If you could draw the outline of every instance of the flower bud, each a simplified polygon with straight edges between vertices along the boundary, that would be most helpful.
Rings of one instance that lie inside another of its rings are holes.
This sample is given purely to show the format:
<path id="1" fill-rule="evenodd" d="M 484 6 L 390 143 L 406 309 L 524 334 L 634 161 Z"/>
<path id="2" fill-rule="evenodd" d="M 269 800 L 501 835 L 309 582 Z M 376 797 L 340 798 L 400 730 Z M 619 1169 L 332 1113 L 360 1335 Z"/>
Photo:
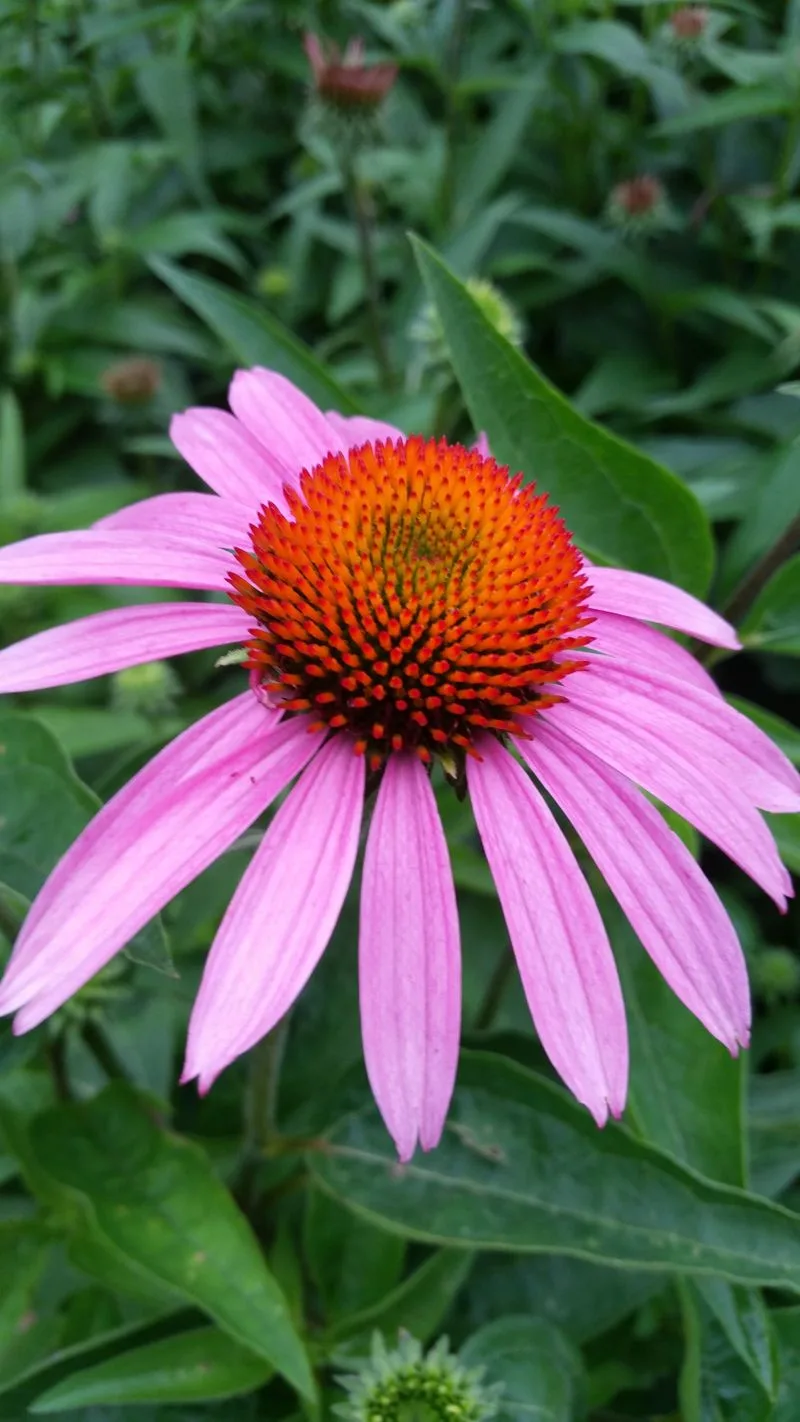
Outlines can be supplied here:
<path id="1" fill-rule="evenodd" d="M 180 686 L 177 675 L 165 661 L 154 661 L 124 669 L 114 675 L 112 685 L 112 703 L 116 710 L 136 713 L 155 718 L 168 714 L 173 708 Z"/>
<path id="2" fill-rule="evenodd" d="M 370 65 L 363 63 L 363 42 L 359 39 L 350 40 L 342 56 L 336 45 L 330 44 L 327 56 L 317 35 L 306 34 L 304 45 L 311 67 L 316 92 L 325 101 L 340 110 L 373 110 L 380 106 L 397 78 L 397 66 L 386 62 Z"/>
<path id="3" fill-rule="evenodd" d="M 482 1385 L 483 1369 L 467 1371 L 449 1351 L 447 1340 L 442 1338 L 426 1355 L 418 1341 L 401 1333 L 398 1347 L 390 1352 L 379 1334 L 374 1334 L 370 1358 L 352 1372 L 336 1379 L 349 1395 L 347 1402 L 336 1407 L 337 1413 L 351 1422 L 406 1422 L 410 1419 L 424 1418 L 426 1422 L 481 1422 L 496 1415 L 501 1388 Z"/>
<path id="4" fill-rule="evenodd" d="M 118 404 L 129 406 L 144 404 L 154 397 L 159 388 L 161 381 L 161 374 L 158 364 L 148 357 L 132 357 L 111 364 L 101 375 L 100 382 L 106 394 Z"/>

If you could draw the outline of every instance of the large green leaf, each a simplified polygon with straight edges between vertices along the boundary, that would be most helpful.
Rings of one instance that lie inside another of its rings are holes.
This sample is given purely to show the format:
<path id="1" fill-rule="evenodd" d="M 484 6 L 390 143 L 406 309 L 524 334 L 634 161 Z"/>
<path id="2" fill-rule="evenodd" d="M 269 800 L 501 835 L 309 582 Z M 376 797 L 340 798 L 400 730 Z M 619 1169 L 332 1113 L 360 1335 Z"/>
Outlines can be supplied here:
<path id="1" fill-rule="evenodd" d="M 644 951 L 620 911 L 609 904 L 607 915 L 623 984 L 630 1035 L 631 1059 L 629 1109 L 643 1138 L 709 1178 L 737 1186 L 745 1185 L 742 1057 L 735 1061 L 675 996 Z"/>
<path id="2" fill-rule="evenodd" d="M 714 1184 L 611 1124 L 600 1133 L 585 1112 L 558 1088 L 506 1059 L 486 1054 L 463 1053 L 460 1079 L 445 1136 L 437 1152 L 399 1168 L 378 1114 L 368 1106 L 347 1116 L 330 1132 L 325 1150 L 312 1153 L 308 1163 L 318 1182 L 352 1208 L 415 1239 L 464 1247 L 566 1253 L 603 1263 L 725 1277 L 736 1282 L 772 1284 L 800 1291 L 800 1220 L 790 1212 L 733 1188 Z"/>
<path id="3" fill-rule="evenodd" d="M 48 874 L 100 807 L 101 801 L 77 776 L 69 759 L 53 732 L 36 717 L 11 712 L 0 716 L 0 802 L 4 806 L 0 824 L 0 877 L 19 895 L 31 900 Z M 160 918 L 155 918 L 132 939 L 127 951 L 132 958 L 167 973 L 174 974 L 167 940 Z"/>
<path id="4" fill-rule="evenodd" d="M 414 245 L 423 278 L 441 319 L 453 366 L 476 429 L 486 430 L 495 457 L 537 482 L 559 504 L 568 525 L 590 557 L 663 576 L 701 595 L 708 586 L 712 564 L 712 542 L 707 520 L 695 496 L 677 478 L 646 455 L 585 418 L 493 328 L 467 290 L 430 248 L 415 238 Z"/>
<path id="5" fill-rule="evenodd" d="M 89 1103 L 62 1106 L 38 1118 L 31 1126 L 31 1146 L 43 1170 L 80 1201 L 103 1236 L 146 1278 L 152 1278 L 200 1308 L 230 1336 L 268 1362 L 305 1395 L 313 1396 L 313 1383 L 303 1346 L 293 1327 L 285 1299 L 268 1269 L 249 1225 L 213 1172 L 207 1156 L 197 1147 L 160 1129 L 145 1105 L 127 1085 L 115 1082 Z"/>
<path id="6" fill-rule="evenodd" d="M 231 1397 L 258 1388 L 272 1376 L 272 1368 L 263 1358 L 255 1355 L 226 1334 L 214 1328 L 203 1328 L 185 1332 L 129 1350 L 95 1365 L 75 1372 L 41 1394 L 28 1409 L 35 1414 L 59 1413 L 70 1409 L 135 1403 L 201 1401 Z"/>
<path id="7" fill-rule="evenodd" d="M 189 272 L 163 257 L 151 256 L 148 262 L 154 273 L 217 334 L 238 361 L 247 366 L 262 364 L 278 371 L 291 380 L 322 408 L 333 408 L 343 413 L 357 413 L 357 407 L 349 395 L 334 380 L 306 347 L 274 317 L 264 310 L 254 301 L 231 291 L 221 283 Z"/>

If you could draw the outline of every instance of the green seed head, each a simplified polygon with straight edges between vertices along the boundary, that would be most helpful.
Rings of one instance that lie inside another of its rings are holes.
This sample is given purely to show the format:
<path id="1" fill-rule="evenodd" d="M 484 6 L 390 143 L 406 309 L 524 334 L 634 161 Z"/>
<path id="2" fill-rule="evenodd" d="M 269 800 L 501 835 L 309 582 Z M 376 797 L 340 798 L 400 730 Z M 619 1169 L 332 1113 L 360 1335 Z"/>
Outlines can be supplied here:
<path id="1" fill-rule="evenodd" d="M 499 1389 L 482 1385 L 482 1370 L 467 1371 L 449 1351 L 447 1339 L 442 1339 L 426 1355 L 418 1341 L 406 1334 L 401 1335 L 397 1349 L 388 1350 L 382 1336 L 375 1334 L 370 1355 L 357 1370 L 337 1379 L 349 1395 L 348 1401 L 335 1408 L 339 1415 L 351 1422 L 482 1422 L 496 1415 Z"/>

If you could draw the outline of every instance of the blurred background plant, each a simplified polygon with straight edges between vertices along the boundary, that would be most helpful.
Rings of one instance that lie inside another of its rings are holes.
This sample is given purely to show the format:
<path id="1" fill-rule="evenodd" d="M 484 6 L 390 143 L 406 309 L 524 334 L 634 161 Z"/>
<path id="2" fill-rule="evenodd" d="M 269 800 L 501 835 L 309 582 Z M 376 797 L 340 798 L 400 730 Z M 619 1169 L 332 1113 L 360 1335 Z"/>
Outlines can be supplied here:
<path id="1" fill-rule="evenodd" d="M 284 371 L 326 408 L 359 409 L 408 429 L 474 438 L 451 334 L 418 273 L 407 230 L 434 244 L 498 334 L 524 353 L 580 410 L 675 472 L 696 497 L 715 534 L 712 601 L 742 624 L 746 654 L 717 664 L 721 686 L 800 760 L 794 717 L 800 685 L 800 385 L 800 0 L 735 0 L 704 6 L 637 0 L 0 0 L 0 541 L 85 525 L 149 494 L 194 486 L 166 436 L 170 414 L 192 403 L 222 404 L 233 367 L 260 362 Z M 199 879 L 55 1022 L 24 1039 L 0 1038 L 0 1419 L 18 1420 L 28 1408 L 86 1419 L 230 1418 L 234 1393 L 236 1418 L 298 1418 L 296 1398 L 279 1379 L 266 1304 L 262 1253 L 233 1202 L 248 1215 L 324 1383 L 324 1410 L 343 1399 L 327 1366 L 343 1349 L 361 1357 L 375 1328 L 433 1341 L 446 1326 L 465 1364 L 505 1387 L 499 1421 L 681 1417 L 693 1422 L 795 1422 L 800 1413 L 800 1313 L 787 1305 L 800 1286 L 797 1261 L 758 1270 L 760 1202 L 741 1224 L 743 1262 L 688 1205 L 696 1169 L 712 1178 L 721 1219 L 731 1184 L 800 1206 L 800 981 L 797 918 L 780 921 L 721 859 L 709 858 L 750 957 L 758 1019 L 746 1071 L 717 1053 L 638 960 L 627 971 L 635 1054 L 630 1125 L 641 1154 L 634 1188 L 605 1145 L 553 1097 L 513 979 L 502 920 L 464 808 L 443 800 L 463 910 L 467 1040 L 517 1062 L 477 1072 L 490 1105 L 462 1107 L 440 1166 L 470 1197 L 429 1227 L 439 1187 L 427 1161 L 405 1214 L 346 1152 L 373 1149 L 377 1136 L 352 1136 L 338 1158 L 313 1144 L 361 1095 L 353 950 L 356 904 L 349 899 L 333 948 L 291 1021 L 278 1091 L 275 1049 L 227 1073 L 205 1102 L 173 1091 L 189 1002 L 216 923 L 257 839 L 257 831 Z M 0 709 L 0 938 L 8 942 L 42 878 L 91 814 L 166 738 L 241 685 L 236 667 L 205 653 L 6 703 Z M 148 594 L 81 588 L 0 589 L 2 641 Z M 537 1145 L 513 1178 L 530 1214 L 505 1228 L 490 1180 L 503 1163 L 493 1133 L 516 1121 L 515 1074 L 536 1068 L 519 1137 Z M 630 1199 L 642 1196 L 654 1146 L 680 1162 L 654 1177 L 652 1214 L 689 1239 L 683 1251 L 624 1226 Z M 579 1193 L 583 1174 L 618 1202 L 618 1235 Z M 788 864 L 800 871 L 800 828 L 786 815 L 772 821 Z M 673 1277 L 714 1237 L 709 1280 Z M 635 529 L 635 498 L 619 498 L 607 512 L 617 530 Z M 551 1221 L 568 1203 L 576 1213 L 560 1253 Z M 226 1268 L 199 1284 L 197 1262 L 218 1250 Z M 136 1176 L 130 1232 L 113 1212 Z M 161 1127 L 171 1101 L 190 1148 Z M 117 1143 L 104 1163 L 93 1149 L 98 1139 Z M 197 1246 L 178 1259 L 184 1227 Z"/>

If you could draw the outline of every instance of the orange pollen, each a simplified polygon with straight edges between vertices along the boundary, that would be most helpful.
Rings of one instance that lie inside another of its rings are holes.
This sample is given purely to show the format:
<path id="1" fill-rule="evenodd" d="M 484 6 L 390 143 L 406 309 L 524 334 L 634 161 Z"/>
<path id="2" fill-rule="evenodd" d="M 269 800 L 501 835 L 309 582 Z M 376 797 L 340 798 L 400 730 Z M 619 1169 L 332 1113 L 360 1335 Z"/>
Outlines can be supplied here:
<path id="1" fill-rule="evenodd" d="M 591 641 L 579 632 L 591 621 L 586 605 L 589 592 L 580 557 L 558 513 L 532 485 L 524 486 L 491 458 L 457 445 L 415 437 L 369 443 L 326 458 L 301 476 L 299 489 L 285 488 L 288 516 L 269 504 L 252 527 L 252 547 L 235 551 L 241 570 L 230 573 L 233 600 L 253 619 L 247 662 L 268 692 L 290 712 L 310 712 L 313 725 L 352 734 L 355 750 L 377 771 L 391 752 L 412 750 L 427 764 L 435 754 L 462 762 L 482 735 L 525 734 L 519 721 L 560 699 L 556 684 L 583 662 L 568 655 Z"/>

